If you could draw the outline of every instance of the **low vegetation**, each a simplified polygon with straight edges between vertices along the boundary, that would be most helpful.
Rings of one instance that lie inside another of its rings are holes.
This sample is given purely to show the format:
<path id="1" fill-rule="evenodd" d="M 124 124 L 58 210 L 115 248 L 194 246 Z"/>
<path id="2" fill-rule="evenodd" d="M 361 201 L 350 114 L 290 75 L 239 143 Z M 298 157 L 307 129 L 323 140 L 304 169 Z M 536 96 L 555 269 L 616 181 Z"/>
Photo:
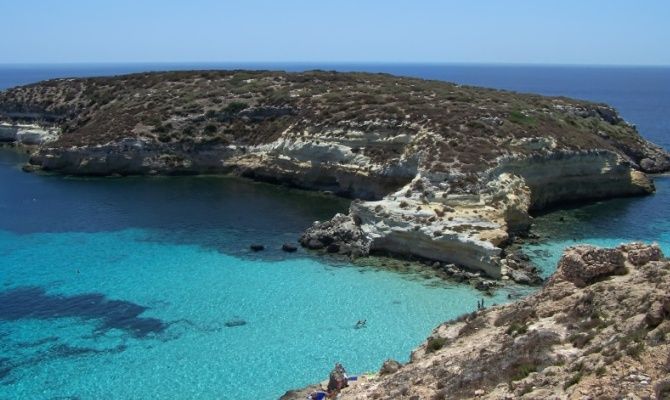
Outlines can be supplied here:
<path id="1" fill-rule="evenodd" d="M 389 162 L 422 151 L 424 166 L 436 172 L 457 169 L 463 172 L 461 185 L 465 187 L 477 180 L 474 175 L 492 165 L 499 156 L 533 151 L 519 144 L 521 139 L 541 136 L 554 139 L 559 146 L 568 149 L 617 149 L 634 155 L 642 140 L 633 127 L 627 124 L 606 106 L 587 102 L 464 86 L 450 83 L 379 74 L 312 71 L 302 73 L 239 71 L 199 71 L 144 73 L 113 77 L 70 79 L 56 79 L 0 92 L 0 119 L 46 123 L 61 126 L 63 134 L 53 146 L 94 145 L 130 137 L 144 137 L 163 143 L 192 143 L 213 142 L 245 146 L 271 142 L 288 130 L 299 137 L 340 135 L 347 131 L 372 132 L 386 136 L 409 135 L 415 139 L 409 147 L 400 142 L 364 146 L 357 150 L 376 161 Z"/>
<path id="2" fill-rule="evenodd" d="M 426 347 L 426 352 L 429 353 L 434 352 L 439 350 L 445 345 L 447 341 L 445 338 L 433 337 L 428 339 Z"/>

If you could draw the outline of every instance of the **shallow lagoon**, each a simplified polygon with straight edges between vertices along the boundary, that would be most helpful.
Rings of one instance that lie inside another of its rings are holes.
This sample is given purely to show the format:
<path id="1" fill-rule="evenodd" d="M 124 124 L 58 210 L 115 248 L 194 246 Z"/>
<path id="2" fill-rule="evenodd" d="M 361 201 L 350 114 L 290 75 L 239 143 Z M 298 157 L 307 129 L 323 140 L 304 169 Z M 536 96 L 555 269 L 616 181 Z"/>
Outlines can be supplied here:
<path id="1" fill-rule="evenodd" d="M 312 257 L 301 249 L 293 255 L 280 251 L 282 242 L 294 240 L 310 222 L 347 208 L 347 202 L 335 198 L 232 179 L 187 177 L 171 178 L 80 179 L 25 174 L 15 165 L 22 157 L 6 150 L 0 152 L 0 315 L 0 398 L 42 399 L 55 397 L 124 399 L 135 398 L 273 398 L 288 389 L 325 378 L 334 361 L 341 362 L 353 373 L 374 370 L 389 356 L 406 362 L 412 349 L 439 323 L 474 309 L 481 294 L 466 285 L 445 284 L 411 273 L 403 274 Z M 247 249 L 251 242 L 266 243 L 267 251 L 254 254 Z M 486 303 L 507 301 L 505 291 Z M 353 328 L 358 319 L 367 319 L 366 329 Z"/>

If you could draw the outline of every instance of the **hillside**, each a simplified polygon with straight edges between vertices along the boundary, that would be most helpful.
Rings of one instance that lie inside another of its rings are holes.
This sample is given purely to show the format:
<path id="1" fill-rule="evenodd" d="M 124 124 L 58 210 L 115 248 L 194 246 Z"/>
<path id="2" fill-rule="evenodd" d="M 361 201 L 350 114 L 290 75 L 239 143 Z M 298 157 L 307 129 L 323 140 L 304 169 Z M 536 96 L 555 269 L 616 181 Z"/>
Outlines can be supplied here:
<path id="1" fill-rule="evenodd" d="M 271 143 L 281 137 L 304 138 L 319 137 L 343 140 L 355 134 L 374 134 L 360 145 L 359 154 L 373 160 L 396 163 L 418 150 L 428 153 L 421 157 L 419 167 L 434 171 L 461 171 L 467 176 L 495 165 L 496 157 L 515 154 L 531 154 L 541 143 L 529 146 L 521 139 L 552 138 L 560 149 L 582 150 L 596 148 L 622 151 L 638 164 L 648 155 L 644 151 L 648 144 L 613 109 L 601 104 L 509 92 L 379 74 L 321 72 L 291 73 L 260 71 L 205 71 L 136 74 L 109 78 L 59 79 L 11 89 L 0 94 L 0 114 L 4 119 L 54 122 L 62 129 L 62 134 L 53 147 L 96 145 L 129 138 L 144 138 L 162 143 L 220 144 L 250 146 Z M 653 172 L 661 168 L 652 161 L 641 164 L 643 171 Z"/>

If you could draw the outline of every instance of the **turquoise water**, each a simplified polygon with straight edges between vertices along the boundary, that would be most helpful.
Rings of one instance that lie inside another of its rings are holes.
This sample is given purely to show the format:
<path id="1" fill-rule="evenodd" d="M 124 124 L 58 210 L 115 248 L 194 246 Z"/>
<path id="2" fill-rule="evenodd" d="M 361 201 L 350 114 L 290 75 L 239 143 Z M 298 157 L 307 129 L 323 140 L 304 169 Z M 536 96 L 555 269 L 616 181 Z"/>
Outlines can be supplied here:
<path id="1" fill-rule="evenodd" d="M 288 389 L 324 379 L 335 361 L 355 373 L 377 369 L 385 358 L 404 360 L 438 323 L 474 309 L 480 294 L 465 286 L 444 284 L 419 276 L 356 266 L 312 257 L 301 249 L 292 255 L 279 251 L 282 242 L 293 241 L 310 223 L 347 209 L 347 202 L 330 197 L 230 179 L 205 177 L 78 179 L 22 173 L 17 166 L 26 157 L 0 148 L 0 399 L 143 399 L 147 398 L 274 399 Z M 670 68 L 611 68 L 426 65 L 238 65 L 236 66 L 299 70 L 312 68 L 379 71 L 515 90 L 583 98 L 612 104 L 647 137 L 668 148 L 670 144 Z M 670 255 L 670 177 L 656 178 L 657 192 L 654 196 L 606 201 L 536 216 L 534 229 L 543 240 L 525 247 L 548 276 L 565 246 L 583 242 L 609 246 L 631 240 L 656 241 Z M 106 75 L 133 71 L 204 67 L 196 65 L 118 65 L 0 66 L 0 89 L 51 77 Z M 249 253 L 248 245 L 259 241 L 269 248 L 260 254 Z M 365 329 L 352 329 L 358 319 L 369 321 Z M 486 304 L 507 300 L 505 291 Z M 231 65 L 203 65 L 210 68 Z"/>
<path id="2" fill-rule="evenodd" d="M 301 251 L 292 256 L 278 250 L 282 242 L 296 238 L 300 229 L 311 221 L 342 209 L 347 203 L 331 198 L 229 179 L 205 178 L 71 179 L 22 173 L 14 166 L 19 157 L 6 151 L 0 153 L 0 326 L 0 399 L 100 398 L 111 399 L 166 398 L 249 399 L 277 397 L 288 389 L 324 379 L 335 362 L 342 362 L 351 372 L 375 371 L 386 357 L 407 361 L 410 352 L 438 323 L 475 309 L 479 294 L 466 285 L 444 285 L 420 277 L 319 260 Z M 253 242 L 265 243 L 269 249 L 257 256 L 246 249 Z M 367 319 L 366 329 L 353 328 L 358 319 Z M 502 292 L 488 304 L 506 299 Z"/>

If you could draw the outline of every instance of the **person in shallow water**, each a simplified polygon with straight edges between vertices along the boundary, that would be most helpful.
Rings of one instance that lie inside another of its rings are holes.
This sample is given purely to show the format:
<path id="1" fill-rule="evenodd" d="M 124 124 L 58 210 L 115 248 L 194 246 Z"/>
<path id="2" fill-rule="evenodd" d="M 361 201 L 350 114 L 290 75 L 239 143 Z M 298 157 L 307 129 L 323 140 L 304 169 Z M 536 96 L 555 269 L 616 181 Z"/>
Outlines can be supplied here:
<path id="1" fill-rule="evenodd" d="M 367 320 L 365 319 L 363 320 L 358 320 L 354 328 L 356 329 L 360 329 L 366 327 L 366 324 Z"/>

